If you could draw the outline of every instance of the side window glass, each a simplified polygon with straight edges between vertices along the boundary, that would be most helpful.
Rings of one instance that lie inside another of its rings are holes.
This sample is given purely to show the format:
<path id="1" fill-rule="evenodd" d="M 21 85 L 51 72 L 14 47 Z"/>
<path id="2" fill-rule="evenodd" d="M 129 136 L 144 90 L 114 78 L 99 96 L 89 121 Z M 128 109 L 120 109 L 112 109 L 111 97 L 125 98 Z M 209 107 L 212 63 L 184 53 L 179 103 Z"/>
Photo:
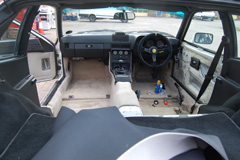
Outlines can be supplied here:
<path id="1" fill-rule="evenodd" d="M 15 56 L 14 53 L 16 45 L 16 41 L 18 34 L 18 30 L 19 32 L 20 25 L 14 23 L 14 19 L 13 21 L 9 26 L 8 28 L 0 38 L 0 49 L 1 47 L 0 54 L 0 60 Z M 20 22 L 22 21 L 26 11 L 26 7 L 24 10 L 23 8 L 15 18 L 15 20 L 19 21 Z"/>
<path id="2" fill-rule="evenodd" d="M 238 52 L 236 56 L 238 58 L 240 58 L 240 15 L 232 15 L 234 22 L 236 31 L 237 39 L 237 46 Z"/>
<path id="3" fill-rule="evenodd" d="M 193 17 L 192 21 L 190 25 L 187 33 L 184 40 L 190 43 L 203 48 L 213 53 L 215 53 L 217 50 L 221 42 L 222 36 L 224 35 L 223 30 L 222 24 L 220 18 L 220 17 L 217 11 L 207 11 L 203 12 L 197 12 Z"/>

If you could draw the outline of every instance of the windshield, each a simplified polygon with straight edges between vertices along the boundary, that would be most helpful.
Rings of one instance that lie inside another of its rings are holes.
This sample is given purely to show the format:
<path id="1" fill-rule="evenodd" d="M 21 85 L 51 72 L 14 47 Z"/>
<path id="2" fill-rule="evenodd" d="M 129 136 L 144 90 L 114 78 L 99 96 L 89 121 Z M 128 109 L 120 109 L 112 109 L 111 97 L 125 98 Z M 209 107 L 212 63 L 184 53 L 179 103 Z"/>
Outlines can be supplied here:
<path id="1" fill-rule="evenodd" d="M 180 12 L 169 12 L 153 10 L 144 9 L 140 8 L 120 7 L 119 8 L 109 7 L 110 8 L 90 9 L 76 9 L 66 8 L 62 10 L 63 20 L 62 19 L 63 33 L 64 35 L 68 31 L 72 31 L 73 33 L 84 32 L 100 32 L 104 31 L 117 32 L 141 32 L 150 31 L 165 32 L 171 34 L 175 37 L 181 24 L 184 13 L 179 11 Z"/>

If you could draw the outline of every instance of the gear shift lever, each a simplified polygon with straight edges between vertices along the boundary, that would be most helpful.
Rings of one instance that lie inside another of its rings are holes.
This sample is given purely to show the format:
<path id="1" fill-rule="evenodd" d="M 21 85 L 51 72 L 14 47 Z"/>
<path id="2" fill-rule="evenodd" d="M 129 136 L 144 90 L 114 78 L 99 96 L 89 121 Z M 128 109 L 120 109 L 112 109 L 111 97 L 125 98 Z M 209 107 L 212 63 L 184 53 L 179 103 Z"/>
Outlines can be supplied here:
<path id="1" fill-rule="evenodd" d="M 121 64 L 120 63 L 119 71 L 125 71 L 127 69 Z"/>

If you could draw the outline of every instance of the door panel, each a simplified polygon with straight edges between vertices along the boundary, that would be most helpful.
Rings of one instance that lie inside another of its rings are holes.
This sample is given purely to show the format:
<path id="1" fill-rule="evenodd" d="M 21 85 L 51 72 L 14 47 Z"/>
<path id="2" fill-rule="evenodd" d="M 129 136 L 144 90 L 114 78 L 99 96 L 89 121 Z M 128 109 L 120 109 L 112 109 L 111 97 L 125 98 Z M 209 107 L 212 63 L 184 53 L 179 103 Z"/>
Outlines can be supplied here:
<path id="1" fill-rule="evenodd" d="M 27 49 L 25 44 L 28 44 L 27 40 L 29 37 L 29 30 L 30 30 L 36 14 L 38 10 L 38 6 L 33 7 L 22 9 L 19 14 L 14 18 L 18 20 L 16 24 L 13 16 L 11 19 L 13 20 L 11 24 L 4 24 L 2 21 L 0 28 L 5 31 L 2 36 L 0 34 L 1 39 L 0 43 L 2 47 L 1 46 L 0 67 L 0 91 L 6 92 L 7 91 L 13 94 L 19 94 L 23 95 L 32 101 L 37 105 L 40 106 L 37 93 L 36 86 L 36 79 L 30 75 L 28 63 L 27 55 L 25 55 Z M 10 16 L 12 16 L 7 14 L 3 16 Z M 52 49 L 53 54 L 54 50 Z M 36 47 L 31 47 L 34 48 Z"/>
<path id="2" fill-rule="evenodd" d="M 204 51 L 203 49 L 197 48 L 191 45 L 186 42 L 182 42 L 182 51 L 179 55 L 179 60 L 178 64 L 175 65 L 174 73 L 174 77 L 175 77 L 192 93 L 196 96 L 198 95 L 199 91 L 204 80 L 210 65 L 214 57 L 214 54 Z M 200 100 L 205 103 L 207 103 L 210 99 L 215 82 L 215 77 L 211 82 L 203 95 Z M 218 76 L 221 71 L 222 67 L 222 60 L 220 60 L 215 73 L 214 77 Z"/>
<path id="3" fill-rule="evenodd" d="M 33 30 L 31 30 L 31 34 L 29 40 L 27 49 L 27 53 L 29 68 L 30 74 L 34 76 L 37 80 L 38 81 L 43 81 L 52 80 L 56 75 L 56 66 L 55 47 L 53 43 L 45 37 L 37 32 Z M 22 24 L 21 23 L 15 20 L 12 22 L 16 25 L 20 26 Z"/>
<path id="4" fill-rule="evenodd" d="M 34 76 L 38 81 L 49 80 L 53 79 L 56 75 L 56 68 L 55 57 L 55 53 L 53 52 L 30 52 L 27 54 L 29 67 L 30 74 Z"/>
<path id="5" fill-rule="evenodd" d="M 56 64 L 55 51 L 54 44 L 48 40 L 48 39 L 34 31 L 30 32 L 36 37 L 29 39 L 28 48 L 28 53 L 27 53 L 29 68 L 30 74 L 34 76 L 37 80 L 39 83 L 39 81 L 43 81 L 52 80 L 56 75 Z"/>
<path id="6" fill-rule="evenodd" d="M 184 42 L 180 45 L 184 48 L 182 50 L 176 58 L 176 62 L 173 73 L 175 79 L 181 81 L 177 83 L 182 83 L 189 94 L 193 93 L 196 97 L 203 82 L 207 72 L 219 45 L 220 45 L 221 38 L 224 34 L 230 39 L 230 43 L 224 47 L 223 55 L 220 59 L 214 75 L 214 79 L 210 83 L 208 87 L 202 96 L 200 100 L 205 103 L 209 104 L 204 106 L 204 111 L 200 109 L 200 113 L 210 113 L 220 111 L 224 111 L 227 113 L 229 110 L 235 112 L 239 111 L 239 102 L 235 100 L 237 95 L 240 91 L 240 60 L 236 49 L 240 50 L 236 42 L 236 37 L 239 43 L 240 38 L 237 28 L 238 21 L 236 18 L 235 31 L 234 26 L 233 20 L 229 14 L 222 11 L 219 15 L 222 15 L 216 21 L 209 23 L 208 22 L 192 21 L 184 39 Z M 204 33 L 206 35 L 212 35 L 212 43 L 205 44 L 195 40 L 196 35 Z M 199 70 L 193 65 L 188 65 L 192 58 L 196 58 L 200 60 Z"/>

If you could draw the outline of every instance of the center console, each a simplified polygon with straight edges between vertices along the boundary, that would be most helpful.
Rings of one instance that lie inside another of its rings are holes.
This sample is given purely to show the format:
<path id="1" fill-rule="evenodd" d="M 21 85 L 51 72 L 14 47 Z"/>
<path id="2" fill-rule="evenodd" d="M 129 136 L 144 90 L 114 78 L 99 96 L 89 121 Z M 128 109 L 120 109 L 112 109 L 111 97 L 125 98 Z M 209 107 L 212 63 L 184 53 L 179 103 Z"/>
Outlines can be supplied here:
<path id="1" fill-rule="evenodd" d="M 115 82 L 131 82 L 131 68 L 132 54 L 130 49 L 112 49 L 110 53 L 110 69 L 114 76 L 115 80 Z"/>

